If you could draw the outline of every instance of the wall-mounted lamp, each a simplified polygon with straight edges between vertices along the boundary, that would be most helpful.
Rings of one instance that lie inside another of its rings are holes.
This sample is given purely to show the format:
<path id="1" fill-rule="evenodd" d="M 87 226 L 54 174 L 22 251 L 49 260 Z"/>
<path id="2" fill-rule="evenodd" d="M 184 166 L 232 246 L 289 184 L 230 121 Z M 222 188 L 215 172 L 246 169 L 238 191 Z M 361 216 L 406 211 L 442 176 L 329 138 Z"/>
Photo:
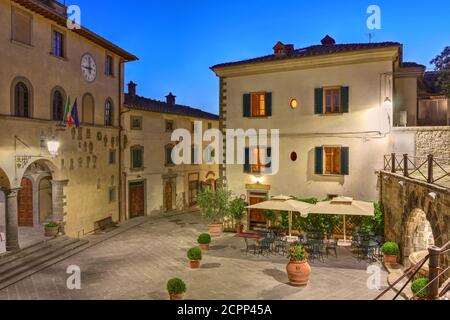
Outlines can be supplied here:
<path id="1" fill-rule="evenodd" d="M 60 142 L 58 141 L 54 138 L 47 140 L 47 147 L 48 151 L 52 157 L 56 157 L 58 154 L 58 153 L 60 146 Z"/>
<path id="2" fill-rule="evenodd" d="M 264 177 L 262 176 L 254 176 L 254 180 L 256 184 L 262 184 L 264 181 Z"/>
<path id="3" fill-rule="evenodd" d="M 428 194 L 428 196 L 431 200 L 435 201 L 433 200 L 436 200 L 437 194 L 434 192 L 432 192 Z"/>
<path id="4" fill-rule="evenodd" d="M 405 182 L 403 181 L 399 181 L 399 185 L 403 188 L 405 186 Z"/>

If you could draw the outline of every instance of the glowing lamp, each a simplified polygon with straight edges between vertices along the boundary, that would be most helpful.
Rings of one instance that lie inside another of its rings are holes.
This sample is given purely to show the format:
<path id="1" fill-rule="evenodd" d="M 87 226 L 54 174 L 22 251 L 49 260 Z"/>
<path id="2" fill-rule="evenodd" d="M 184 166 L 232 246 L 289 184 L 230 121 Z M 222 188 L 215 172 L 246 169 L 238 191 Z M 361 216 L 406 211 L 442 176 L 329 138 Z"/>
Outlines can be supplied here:
<path id="1" fill-rule="evenodd" d="M 47 141 L 47 147 L 49 152 L 51 156 L 57 156 L 60 146 L 60 142 L 54 139 L 52 139 Z"/>

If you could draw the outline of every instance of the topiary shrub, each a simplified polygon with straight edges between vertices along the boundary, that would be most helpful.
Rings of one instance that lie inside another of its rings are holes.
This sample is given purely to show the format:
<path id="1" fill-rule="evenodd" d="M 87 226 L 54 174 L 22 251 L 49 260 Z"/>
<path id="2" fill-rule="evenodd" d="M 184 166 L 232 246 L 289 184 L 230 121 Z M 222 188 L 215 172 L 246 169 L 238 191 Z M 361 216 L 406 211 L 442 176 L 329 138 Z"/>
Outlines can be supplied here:
<path id="1" fill-rule="evenodd" d="M 412 282 L 411 287 L 412 292 L 418 297 L 422 299 L 426 299 L 428 296 L 428 292 L 427 288 L 424 288 L 428 285 L 429 281 L 428 279 L 424 278 L 419 278 Z"/>
<path id="2" fill-rule="evenodd" d="M 205 244 L 210 244 L 211 242 L 211 236 L 209 234 L 205 233 L 201 234 L 198 238 L 197 242 L 200 244 L 207 245 Z"/>
<path id="3" fill-rule="evenodd" d="M 187 257 L 192 261 L 197 261 L 202 260 L 202 252 L 200 248 L 199 247 L 196 247 L 189 249 L 187 253 Z"/>
<path id="4" fill-rule="evenodd" d="M 174 278 L 170 280 L 169 280 L 167 284 L 167 290 L 169 294 L 181 294 L 186 292 L 187 290 L 186 283 L 185 285 L 184 281 L 178 278 Z"/>
<path id="5" fill-rule="evenodd" d="M 393 242 L 386 242 L 382 247 L 381 249 L 384 254 L 387 255 L 399 255 L 400 253 L 399 245 L 397 243 Z"/>
<path id="6" fill-rule="evenodd" d="M 48 223 L 44 226 L 47 228 L 55 228 L 59 227 L 59 224 L 58 224 L 54 222 L 49 222 L 51 223 Z"/>

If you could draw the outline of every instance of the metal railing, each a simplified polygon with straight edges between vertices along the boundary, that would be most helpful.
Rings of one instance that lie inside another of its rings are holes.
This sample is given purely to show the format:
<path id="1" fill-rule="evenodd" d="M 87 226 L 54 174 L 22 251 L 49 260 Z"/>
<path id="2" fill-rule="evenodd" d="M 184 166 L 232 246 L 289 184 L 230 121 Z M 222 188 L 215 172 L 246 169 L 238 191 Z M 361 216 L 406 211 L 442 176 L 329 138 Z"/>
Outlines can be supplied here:
<path id="1" fill-rule="evenodd" d="M 403 176 L 414 179 L 424 181 L 431 184 L 435 184 L 442 187 L 450 188 L 450 158 L 437 158 L 432 155 L 429 155 L 425 157 L 415 156 L 411 156 L 407 154 L 399 155 L 392 153 L 392 154 L 384 156 L 384 170 L 393 173 L 401 173 Z"/>
<path id="2" fill-rule="evenodd" d="M 428 300 L 434 300 L 443 296 L 450 290 L 450 283 L 439 292 L 440 286 L 440 279 L 446 272 L 450 270 L 450 266 L 443 270 L 440 266 L 441 256 L 450 252 L 450 242 L 449 242 L 441 248 L 435 247 L 434 246 L 429 248 L 429 254 L 418 263 L 407 269 L 402 276 L 395 281 L 386 289 L 373 300 L 378 300 L 391 290 L 404 279 L 409 278 L 406 282 L 396 294 L 393 300 L 396 300 L 405 289 L 411 282 L 428 260 L 429 262 L 429 277 L 428 284 L 410 298 L 410 300 L 415 298 L 424 290 L 428 290 Z"/>

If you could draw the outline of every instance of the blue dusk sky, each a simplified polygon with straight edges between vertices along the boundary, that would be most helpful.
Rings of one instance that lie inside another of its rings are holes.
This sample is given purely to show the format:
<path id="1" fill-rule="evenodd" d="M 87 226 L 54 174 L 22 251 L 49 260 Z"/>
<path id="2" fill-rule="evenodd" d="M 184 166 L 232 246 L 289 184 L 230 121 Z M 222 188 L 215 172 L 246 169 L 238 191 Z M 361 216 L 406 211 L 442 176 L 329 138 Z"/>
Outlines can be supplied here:
<path id="1" fill-rule="evenodd" d="M 178 103 L 202 108 L 209 112 L 218 113 L 218 79 L 209 68 L 216 64 L 271 54 L 273 45 L 279 40 L 294 44 L 296 48 L 317 44 L 327 34 L 335 38 L 337 43 L 368 42 L 368 32 L 374 33 L 373 42 L 394 41 L 404 43 L 404 60 L 424 64 L 431 69 L 430 61 L 450 43 L 450 0 L 431 1 L 405 0 L 362 0 L 338 1 L 318 0 L 314 1 L 292 0 L 152 0 L 66 0 L 67 5 L 75 4 L 81 7 L 83 25 L 139 57 L 140 61 L 126 64 L 126 80 L 138 83 L 138 94 L 161 100 L 171 91 L 176 95 Z M 380 6 L 382 22 L 381 30 L 368 30 L 366 23 L 368 16 L 366 9 L 373 4 Z"/>

